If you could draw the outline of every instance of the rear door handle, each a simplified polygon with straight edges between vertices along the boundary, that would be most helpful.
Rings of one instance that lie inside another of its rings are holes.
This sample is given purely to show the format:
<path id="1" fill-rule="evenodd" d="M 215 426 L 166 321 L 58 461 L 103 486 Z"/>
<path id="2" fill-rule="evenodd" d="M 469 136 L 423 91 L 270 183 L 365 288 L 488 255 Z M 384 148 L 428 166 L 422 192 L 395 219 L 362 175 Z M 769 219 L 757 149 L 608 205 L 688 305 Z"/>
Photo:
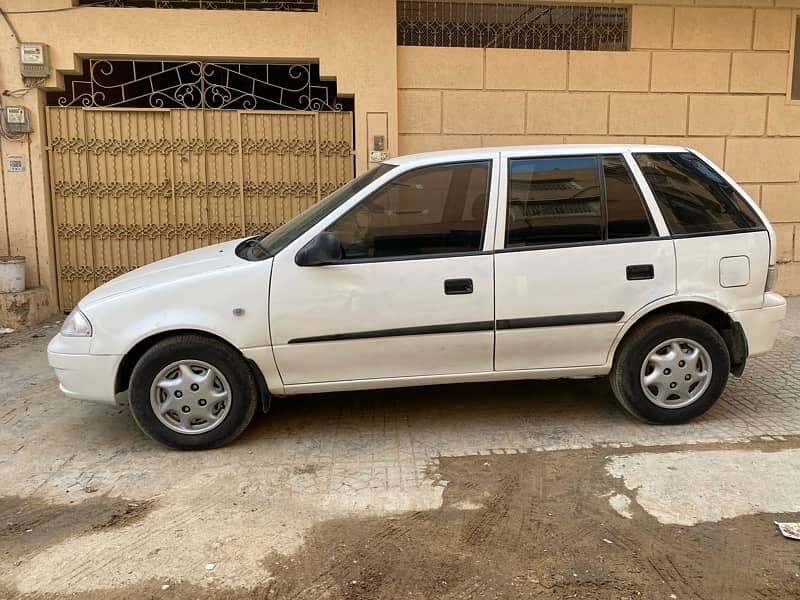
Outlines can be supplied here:
<path id="1" fill-rule="evenodd" d="M 641 280 L 654 279 L 654 266 L 651 264 L 641 264 L 639 265 L 630 265 L 626 267 L 627 280 Z"/>
<path id="2" fill-rule="evenodd" d="M 444 291 L 446 295 L 452 295 L 469 294 L 473 293 L 473 280 L 469 278 L 463 278 L 459 279 L 448 279 L 444 281 Z"/>

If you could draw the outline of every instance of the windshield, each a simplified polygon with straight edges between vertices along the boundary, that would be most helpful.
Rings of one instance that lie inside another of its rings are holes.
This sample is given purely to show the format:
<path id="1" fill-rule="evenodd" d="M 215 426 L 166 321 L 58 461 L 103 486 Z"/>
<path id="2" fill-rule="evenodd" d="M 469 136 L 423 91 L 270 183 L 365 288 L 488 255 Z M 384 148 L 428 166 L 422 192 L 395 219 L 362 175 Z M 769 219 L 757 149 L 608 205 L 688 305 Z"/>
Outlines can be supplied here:
<path id="1" fill-rule="evenodd" d="M 395 167 L 389 164 L 381 163 L 345 184 L 320 201 L 276 229 L 257 238 L 263 249 L 271 256 L 275 255 L 329 214 L 371 183 Z"/>

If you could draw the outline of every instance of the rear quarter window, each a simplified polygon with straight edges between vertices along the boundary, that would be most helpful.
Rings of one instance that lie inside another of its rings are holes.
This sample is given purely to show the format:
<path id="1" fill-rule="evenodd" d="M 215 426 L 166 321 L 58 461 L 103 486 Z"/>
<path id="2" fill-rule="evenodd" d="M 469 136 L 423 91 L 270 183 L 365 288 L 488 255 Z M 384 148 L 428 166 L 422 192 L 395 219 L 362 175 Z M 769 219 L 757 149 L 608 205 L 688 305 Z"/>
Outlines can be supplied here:
<path id="1" fill-rule="evenodd" d="M 679 153 L 636 153 L 634 157 L 646 178 L 672 235 L 707 233 L 763 228 L 763 224 L 748 202 L 708 164 L 691 152 Z"/>

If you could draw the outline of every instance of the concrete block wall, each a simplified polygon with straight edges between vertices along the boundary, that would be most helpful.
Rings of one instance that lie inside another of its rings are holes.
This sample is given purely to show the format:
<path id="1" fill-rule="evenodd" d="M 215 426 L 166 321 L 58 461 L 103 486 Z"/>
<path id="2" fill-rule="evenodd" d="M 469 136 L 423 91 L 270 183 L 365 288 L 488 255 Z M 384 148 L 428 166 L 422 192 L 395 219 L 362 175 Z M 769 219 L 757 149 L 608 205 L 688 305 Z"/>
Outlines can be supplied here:
<path id="1" fill-rule="evenodd" d="M 725 169 L 744 186 L 765 211 L 778 232 L 781 291 L 800 295 L 800 104 L 787 101 L 791 55 L 791 30 L 800 0 L 743 0 L 740 7 L 634 5 L 632 11 L 631 52 L 612 52 L 402 47 L 397 48 L 399 150 L 401 154 L 460 147 L 523 144 L 583 143 L 653 143 L 685 145 L 699 150 Z"/>

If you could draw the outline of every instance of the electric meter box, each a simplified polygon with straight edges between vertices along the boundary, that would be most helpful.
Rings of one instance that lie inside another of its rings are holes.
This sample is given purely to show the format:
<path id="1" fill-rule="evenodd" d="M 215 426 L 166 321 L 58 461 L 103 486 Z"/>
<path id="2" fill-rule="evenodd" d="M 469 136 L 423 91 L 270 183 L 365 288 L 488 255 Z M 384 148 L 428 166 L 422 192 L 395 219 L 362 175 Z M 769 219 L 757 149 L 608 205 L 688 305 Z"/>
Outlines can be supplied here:
<path id="1" fill-rule="evenodd" d="M 27 108 L 20 106 L 8 106 L 3 108 L 2 112 L 3 126 L 5 132 L 12 134 L 29 133 L 31 129 Z"/>
<path id="2" fill-rule="evenodd" d="M 48 47 L 43 43 L 25 42 L 20 44 L 20 64 L 21 76 L 24 78 L 46 78 L 49 74 Z"/>

